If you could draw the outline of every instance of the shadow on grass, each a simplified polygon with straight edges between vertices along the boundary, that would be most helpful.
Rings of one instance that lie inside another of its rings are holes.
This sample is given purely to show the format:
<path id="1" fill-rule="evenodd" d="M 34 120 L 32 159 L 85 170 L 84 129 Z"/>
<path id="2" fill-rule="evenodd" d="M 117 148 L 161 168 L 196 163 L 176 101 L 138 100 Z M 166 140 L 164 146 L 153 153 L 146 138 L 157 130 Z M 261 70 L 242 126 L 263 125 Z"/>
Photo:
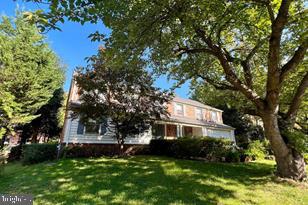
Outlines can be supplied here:
<path id="1" fill-rule="evenodd" d="M 88 159 L 67 159 L 52 163 L 45 163 L 31 166 L 17 167 L 13 170 L 7 171 L 0 187 L 4 192 L 27 193 L 33 194 L 36 200 L 45 204 L 54 204 L 58 203 L 67 204 L 153 204 L 157 205 L 166 204 L 217 204 L 220 198 L 235 198 L 235 190 L 229 187 L 241 185 L 247 186 L 265 183 L 269 180 L 268 176 L 271 172 L 273 166 L 262 164 L 229 164 L 209 163 L 148 156 L 139 156 L 126 159 L 114 159 L 110 158 Z"/>

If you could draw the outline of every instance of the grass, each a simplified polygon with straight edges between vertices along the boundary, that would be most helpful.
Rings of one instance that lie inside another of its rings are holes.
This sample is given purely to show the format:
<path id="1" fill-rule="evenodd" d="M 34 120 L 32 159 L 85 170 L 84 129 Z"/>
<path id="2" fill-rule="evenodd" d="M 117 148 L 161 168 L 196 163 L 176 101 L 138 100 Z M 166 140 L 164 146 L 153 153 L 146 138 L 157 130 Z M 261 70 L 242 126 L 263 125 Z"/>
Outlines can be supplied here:
<path id="1" fill-rule="evenodd" d="M 274 162 L 266 161 L 244 164 L 234 164 L 206 163 L 197 161 L 179 160 L 170 158 L 147 156 L 137 156 L 123 159 L 108 158 L 88 159 L 66 159 L 50 163 L 43 163 L 35 165 L 23 166 L 18 163 L 6 165 L 3 173 L 0 177 L 0 193 L 26 193 L 35 195 L 35 204 L 117 204 L 153 204 L 157 205 L 172 204 L 242 204 L 301 205 L 308 204 L 308 189 L 304 183 L 300 186 L 274 180 L 272 173 L 274 169 Z"/>

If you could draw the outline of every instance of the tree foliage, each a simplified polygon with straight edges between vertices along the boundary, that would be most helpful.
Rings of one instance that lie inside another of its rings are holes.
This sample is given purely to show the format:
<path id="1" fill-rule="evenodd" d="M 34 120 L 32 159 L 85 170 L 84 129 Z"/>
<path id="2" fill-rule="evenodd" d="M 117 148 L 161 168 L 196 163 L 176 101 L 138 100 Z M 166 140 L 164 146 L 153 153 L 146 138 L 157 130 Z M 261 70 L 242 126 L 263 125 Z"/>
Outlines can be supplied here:
<path id="1" fill-rule="evenodd" d="M 21 137 L 22 142 L 25 143 L 27 139 L 32 138 L 31 141 L 33 142 L 37 142 L 40 136 L 46 142 L 51 139 L 57 139 L 60 135 L 63 125 L 64 117 L 63 112 L 64 114 L 63 108 L 64 100 L 65 96 L 62 88 L 58 88 L 58 89 L 54 91 L 53 95 L 46 104 L 41 107 L 36 113 L 39 117 L 35 118 L 30 122 L 21 127 L 23 131 Z"/>
<path id="2" fill-rule="evenodd" d="M 80 93 L 80 104 L 70 106 L 74 112 L 72 116 L 78 116 L 85 124 L 91 120 L 95 120 L 99 124 L 103 123 L 105 127 L 114 128 L 115 134 L 118 144 L 123 145 L 126 137 L 142 133 L 150 128 L 150 125 L 155 121 L 167 116 L 167 103 L 170 99 L 170 94 L 161 91 L 153 86 L 153 80 L 149 74 L 144 71 L 142 63 L 138 61 L 118 67 L 112 63 L 115 58 L 107 55 L 106 51 L 100 50 L 97 56 L 91 56 L 89 66 L 85 68 L 80 68 L 75 76 L 76 83 Z"/>
<path id="3" fill-rule="evenodd" d="M 3 16 L 0 25 L 0 125 L 4 135 L 12 131 L 17 127 L 30 122 L 41 115 L 37 111 L 47 103 L 53 95 L 54 91 L 62 86 L 64 79 L 64 72 L 55 53 L 51 50 L 46 42 L 45 37 L 40 34 L 37 28 L 24 20 L 19 13 L 15 19 Z"/>
<path id="4" fill-rule="evenodd" d="M 43 26 L 55 25 L 56 21 L 64 21 L 65 16 L 70 20 L 83 23 L 88 22 L 94 23 L 102 20 L 106 26 L 112 29 L 112 34 L 106 38 L 106 45 L 116 53 L 126 54 L 128 60 L 134 58 L 143 58 L 160 73 L 168 73 L 174 78 L 182 82 L 188 79 L 199 79 L 212 85 L 217 89 L 225 89 L 234 91 L 241 94 L 253 107 L 252 111 L 263 119 L 266 136 L 269 140 L 274 151 L 277 163 L 277 173 L 281 176 L 302 179 L 306 176 L 303 158 L 299 151 L 290 147 L 280 130 L 293 128 L 297 114 L 305 95 L 308 84 L 307 60 L 305 56 L 308 45 L 306 24 L 307 20 L 307 11 L 303 0 L 247 0 L 233 1 L 225 0 L 203 1 L 184 0 L 168 1 L 153 1 L 149 0 L 137 1 L 122 1 L 70 0 L 58 1 L 48 0 L 44 3 L 50 3 L 50 11 L 46 13 L 38 12 L 27 16 L 29 20 L 38 21 Z M 290 88 L 293 95 L 285 96 L 287 101 L 283 106 L 281 94 L 288 86 L 288 80 L 292 79 L 292 75 L 296 76 L 297 86 Z M 278 126 L 279 112 L 283 113 L 283 126 Z M 91 37 L 98 38 L 96 34 Z M 32 0 L 38 2 L 43 0 Z"/>

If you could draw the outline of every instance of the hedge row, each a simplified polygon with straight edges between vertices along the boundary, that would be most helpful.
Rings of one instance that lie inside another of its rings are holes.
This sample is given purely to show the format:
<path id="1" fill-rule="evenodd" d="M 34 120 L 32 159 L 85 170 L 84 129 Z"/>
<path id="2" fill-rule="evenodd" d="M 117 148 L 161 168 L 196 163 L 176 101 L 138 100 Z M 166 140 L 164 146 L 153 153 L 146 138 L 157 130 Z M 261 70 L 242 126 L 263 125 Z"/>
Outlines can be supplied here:
<path id="1" fill-rule="evenodd" d="M 218 161 L 235 162 L 239 162 L 241 158 L 241 153 L 234 148 L 233 142 L 225 139 L 220 139 L 208 137 L 196 138 L 187 137 L 183 137 L 176 140 L 167 140 L 159 139 L 151 140 L 150 145 L 150 153 L 156 155 L 161 155 L 187 159 L 195 159 L 200 158 L 209 161 Z"/>
<path id="2" fill-rule="evenodd" d="M 25 144 L 27 145 L 12 147 L 8 157 L 8 161 L 12 161 L 21 159 L 23 164 L 33 164 L 56 159 L 57 155 L 57 144 Z M 77 145 L 64 147 L 61 151 L 61 156 L 59 157 L 68 158 L 92 157 L 109 156 L 114 156 L 119 154 L 119 148 L 117 144 L 111 144 L 109 145 Z M 126 155 L 130 155 L 147 154 L 149 153 L 147 146 L 136 146 L 124 145 L 124 151 Z"/>
<path id="3" fill-rule="evenodd" d="M 206 137 L 198 138 L 184 137 L 176 140 L 165 140 L 159 139 L 151 140 L 149 147 L 143 146 L 125 146 L 125 152 L 129 155 L 143 154 L 160 155 L 188 159 L 195 159 L 200 158 L 209 161 L 238 162 L 240 162 L 242 154 L 234 148 L 232 141 L 221 139 Z M 22 156 L 21 159 L 24 164 L 32 164 L 56 159 L 57 155 L 57 144 L 27 144 L 22 146 L 21 150 L 19 146 L 11 150 L 11 159 L 18 159 L 18 155 L 22 152 Z M 118 149 L 117 145 L 103 146 L 89 146 L 77 145 L 75 146 L 64 147 L 62 151 L 62 155 L 67 158 L 84 157 L 97 157 L 105 155 L 109 155 L 110 156 L 118 154 Z"/>
<path id="4" fill-rule="evenodd" d="M 119 154 L 119 146 L 116 144 L 107 144 L 101 145 L 97 144 L 99 145 L 77 145 L 65 147 L 62 151 L 62 156 L 65 158 L 71 158 L 90 157 L 111 156 L 114 156 Z M 148 146 L 144 145 L 124 145 L 123 151 L 125 155 L 138 155 L 143 154 L 141 155 L 149 154 Z"/>

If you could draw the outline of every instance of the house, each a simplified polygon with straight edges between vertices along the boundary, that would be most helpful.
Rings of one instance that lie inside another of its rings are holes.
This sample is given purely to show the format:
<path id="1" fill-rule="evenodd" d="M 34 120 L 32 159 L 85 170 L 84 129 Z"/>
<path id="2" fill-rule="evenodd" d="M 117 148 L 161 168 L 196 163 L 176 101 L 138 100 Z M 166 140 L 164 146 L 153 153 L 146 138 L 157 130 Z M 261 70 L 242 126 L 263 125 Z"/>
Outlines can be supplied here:
<path id="1" fill-rule="evenodd" d="M 234 128 L 227 125 L 223 124 L 222 113 L 223 111 L 190 99 L 185 99 L 178 97 L 174 97 L 172 101 L 168 105 L 168 112 L 171 114 L 169 118 L 155 122 L 151 129 L 137 136 L 133 136 L 126 138 L 125 143 L 133 145 L 140 145 L 149 144 L 150 140 L 154 138 L 175 139 L 184 136 L 207 136 L 219 138 L 226 138 L 235 141 L 234 134 Z M 83 144 L 113 144 L 117 143 L 112 131 L 112 129 L 106 129 L 106 125 L 99 125 L 94 122 L 92 123 L 87 123 L 86 127 L 77 119 L 72 119 L 66 116 L 65 120 L 63 133 L 60 141 L 65 144 L 70 144 L 74 143 Z M 74 82 L 72 84 L 69 93 L 68 100 L 68 104 L 74 103 L 78 103 L 78 89 Z M 107 126 L 111 126 L 108 121 Z"/>

